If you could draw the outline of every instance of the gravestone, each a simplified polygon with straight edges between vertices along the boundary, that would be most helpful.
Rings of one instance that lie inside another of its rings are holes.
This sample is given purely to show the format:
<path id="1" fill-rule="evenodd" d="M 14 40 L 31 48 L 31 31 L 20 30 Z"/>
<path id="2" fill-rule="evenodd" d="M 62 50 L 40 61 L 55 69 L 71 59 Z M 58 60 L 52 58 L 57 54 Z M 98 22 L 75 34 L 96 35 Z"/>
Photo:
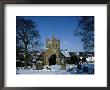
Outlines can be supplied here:
<path id="1" fill-rule="evenodd" d="M 87 66 L 83 66 L 83 72 L 88 73 L 88 67 Z"/>
<path id="2" fill-rule="evenodd" d="M 64 62 L 62 60 L 61 65 L 61 70 L 66 70 L 66 66 Z"/>

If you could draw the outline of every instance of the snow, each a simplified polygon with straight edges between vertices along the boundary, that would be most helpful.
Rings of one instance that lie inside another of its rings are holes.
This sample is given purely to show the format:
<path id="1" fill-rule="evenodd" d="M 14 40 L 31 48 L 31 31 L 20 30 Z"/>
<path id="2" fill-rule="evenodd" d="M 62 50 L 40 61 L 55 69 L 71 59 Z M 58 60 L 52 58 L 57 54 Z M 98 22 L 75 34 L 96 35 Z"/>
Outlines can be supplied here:
<path id="1" fill-rule="evenodd" d="M 95 60 L 94 57 L 89 57 L 85 59 L 88 61 L 94 61 Z"/>
<path id="2" fill-rule="evenodd" d="M 84 73 L 83 70 L 79 70 L 79 72 L 76 71 L 78 71 L 77 66 L 78 65 L 73 65 L 67 64 L 66 66 L 66 70 L 61 70 L 61 65 L 52 65 L 50 66 L 46 65 L 45 64 L 44 69 L 40 70 L 33 70 L 32 68 L 28 69 L 24 69 L 23 68 L 21 69 L 20 67 L 18 71 L 17 69 L 17 73 L 18 75 L 21 74 L 85 74 L 92 73 L 93 67 L 94 69 L 94 64 L 90 64 L 86 65 L 87 64 L 83 65 L 82 64 L 82 68 L 85 66 L 87 66 L 89 71 L 87 72 L 89 73 Z M 49 69 L 48 71 L 46 67 L 51 68 L 51 70 Z"/>
<path id="3" fill-rule="evenodd" d="M 36 61 L 35 57 L 32 61 Z"/>
<path id="4" fill-rule="evenodd" d="M 85 59 L 88 61 L 88 64 L 83 64 L 81 65 L 81 69 L 79 70 L 77 69 L 77 65 L 66 64 L 66 70 L 61 70 L 61 65 L 56 65 L 58 64 L 49 66 L 47 65 L 43 66 L 43 69 L 41 70 L 35 70 L 36 67 L 35 66 L 31 68 L 32 67 L 28 67 L 28 69 L 24 69 L 24 67 L 20 67 L 16 69 L 16 74 L 20 75 L 23 74 L 94 74 L 94 57 L 89 57 Z M 83 69 L 84 68 L 86 68 L 87 70 L 86 66 L 87 68 L 88 66 L 88 72 L 84 72 Z"/>
<path id="5" fill-rule="evenodd" d="M 20 60 L 15 60 L 18 62 L 20 62 Z"/>
<path id="6" fill-rule="evenodd" d="M 72 57 L 70 56 L 68 51 L 62 51 L 63 55 L 66 57 Z"/>

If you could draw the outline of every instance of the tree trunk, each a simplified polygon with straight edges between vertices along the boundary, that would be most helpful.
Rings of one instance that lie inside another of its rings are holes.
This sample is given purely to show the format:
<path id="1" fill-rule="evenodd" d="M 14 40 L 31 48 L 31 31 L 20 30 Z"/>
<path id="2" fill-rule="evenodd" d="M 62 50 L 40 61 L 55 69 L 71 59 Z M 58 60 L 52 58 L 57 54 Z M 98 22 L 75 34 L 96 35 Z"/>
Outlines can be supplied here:
<path id="1" fill-rule="evenodd" d="M 27 43 L 25 43 L 25 59 L 24 57 L 25 63 L 25 70 L 27 67 L 28 59 L 27 55 L 28 57 L 27 47 Z"/>

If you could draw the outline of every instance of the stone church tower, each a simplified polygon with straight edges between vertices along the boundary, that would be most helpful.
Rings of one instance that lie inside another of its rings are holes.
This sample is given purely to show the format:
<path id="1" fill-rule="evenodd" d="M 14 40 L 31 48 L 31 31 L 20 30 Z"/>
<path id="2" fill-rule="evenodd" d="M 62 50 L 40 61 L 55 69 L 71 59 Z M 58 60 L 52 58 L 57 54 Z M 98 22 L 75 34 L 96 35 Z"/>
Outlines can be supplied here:
<path id="1" fill-rule="evenodd" d="M 49 57 L 50 59 L 52 55 L 55 55 L 56 59 L 52 59 L 57 61 L 54 61 L 57 63 L 55 64 L 60 64 L 60 40 L 55 38 L 53 34 L 53 36 L 52 39 L 46 39 L 46 45 L 45 58 L 45 64 L 48 65 L 49 65 Z"/>

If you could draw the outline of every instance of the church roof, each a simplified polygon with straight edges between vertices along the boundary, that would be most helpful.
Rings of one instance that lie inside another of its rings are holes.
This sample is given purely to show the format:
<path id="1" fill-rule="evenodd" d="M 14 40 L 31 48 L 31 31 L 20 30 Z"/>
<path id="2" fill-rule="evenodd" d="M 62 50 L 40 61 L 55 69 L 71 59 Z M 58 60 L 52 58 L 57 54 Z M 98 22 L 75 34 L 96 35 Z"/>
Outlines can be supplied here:
<path id="1" fill-rule="evenodd" d="M 71 57 L 68 51 L 62 51 L 61 53 L 66 57 Z"/>

